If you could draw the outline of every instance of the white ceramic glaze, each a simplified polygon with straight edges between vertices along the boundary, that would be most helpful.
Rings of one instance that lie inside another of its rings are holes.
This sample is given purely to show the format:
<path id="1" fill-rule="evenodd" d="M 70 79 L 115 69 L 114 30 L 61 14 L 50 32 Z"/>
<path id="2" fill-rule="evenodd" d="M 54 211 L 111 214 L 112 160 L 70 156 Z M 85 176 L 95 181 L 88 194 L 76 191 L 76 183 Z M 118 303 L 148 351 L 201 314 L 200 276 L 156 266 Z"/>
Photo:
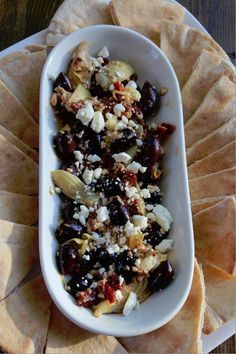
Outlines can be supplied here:
<path id="1" fill-rule="evenodd" d="M 146 333 L 162 326 L 174 317 L 184 304 L 190 289 L 193 271 L 194 259 L 194 246 L 188 185 L 181 97 L 177 79 L 171 65 L 161 50 L 150 41 L 138 33 L 120 27 L 104 25 L 98 25 L 83 29 L 71 34 L 56 46 L 49 55 L 42 74 L 40 100 L 40 217 L 39 240 L 41 265 L 44 278 L 51 297 L 58 307 L 70 320 L 89 331 L 117 336 L 132 336 Z M 58 195 L 51 196 L 49 191 L 52 184 L 50 172 L 58 167 L 59 162 L 54 152 L 52 144 L 53 136 L 56 132 L 55 116 L 49 102 L 52 91 L 52 83 L 60 71 L 65 71 L 75 47 L 83 40 L 88 40 L 90 47 L 90 54 L 95 55 L 103 46 L 107 46 L 112 58 L 124 60 L 130 63 L 138 74 L 141 86 L 146 79 L 158 87 L 168 87 L 168 92 L 163 98 L 161 111 L 153 121 L 158 122 L 164 121 L 176 125 L 176 130 L 165 146 L 164 173 L 161 189 L 164 194 L 163 204 L 169 209 L 174 219 L 169 237 L 174 239 L 174 246 L 169 255 L 177 276 L 170 286 L 160 293 L 155 293 L 142 304 L 138 310 L 134 311 L 127 317 L 117 314 L 104 315 L 99 318 L 95 318 L 90 310 L 76 306 L 72 297 L 64 290 L 61 278 L 56 268 L 55 257 L 57 245 L 54 235 L 58 219 L 60 205 Z"/>

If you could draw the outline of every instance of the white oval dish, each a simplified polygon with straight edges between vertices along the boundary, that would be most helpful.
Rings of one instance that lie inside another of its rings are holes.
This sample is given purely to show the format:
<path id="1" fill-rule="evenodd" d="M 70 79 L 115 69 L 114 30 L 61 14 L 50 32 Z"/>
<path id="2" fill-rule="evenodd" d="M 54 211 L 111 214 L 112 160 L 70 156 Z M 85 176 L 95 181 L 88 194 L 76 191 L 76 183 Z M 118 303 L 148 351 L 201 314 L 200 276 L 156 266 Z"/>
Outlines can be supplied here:
<path id="1" fill-rule="evenodd" d="M 40 99 L 40 208 L 39 237 L 40 257 L 42 272 L 49 292 L 53 300 L 60 310 L 74 323 L 90 331 L 115 336 L 132 336 L 144 334 L 162 326 L 174 317 L 184 304 L 190 290 L 193 272 L 194 258 L 194 245 L 185 151 L 184 133 L 181 96 L 177 79 L 170 63 L 161 50 L 145 37 L 133 31 L 120 27 L 105 25 L 99 25 L 86 28 L 73 33 L 67 37 L 54 48 L 49 55 L 42 73 Z M 169 258 L 174 266 L 176 277 L 170 286 L 160 293 L 155 293 L 142 304 L 138 310 L 134 311 L 127 317 L 117 314 L 104 315 L 99 318 L 95 318 L 90 310 L 76 306 L 73 298 L 64 290 L 60 275 L 56 267 L 55 256 L 58 245 L 54 235 L 58 220 L 60 207 L 60 201 L 58 195 L 51 196 L 50 191 L 52 187 L 51 171 L 58 168 L 59 161 L 54 152 L 52 140 L 56 130 L 55 115 L 50 105 L 50 99 L 53 81 L 60 72 L 66 70 L 73 52 L 77 45 L 84 40 L 89 41 L 90 54 L 95 56 L 103 46 L 107 46 L 112 58 L 126 61 L 133 66 L 139 77 L 140 84 L 147 80 L 158 87 L 168 87 L 168 92 L 162 99 L 162 106 L 159 115 L 151 121 L 156 122 L 166 121 L 175 125 L 176 130 L 167 143 L 164 164 L 164 175 L 161 187 L 164 196 L 162 204 L 168 208 L 174 219 L 169 237 L 174 239 L 173 249 L 169 254 Z"/>

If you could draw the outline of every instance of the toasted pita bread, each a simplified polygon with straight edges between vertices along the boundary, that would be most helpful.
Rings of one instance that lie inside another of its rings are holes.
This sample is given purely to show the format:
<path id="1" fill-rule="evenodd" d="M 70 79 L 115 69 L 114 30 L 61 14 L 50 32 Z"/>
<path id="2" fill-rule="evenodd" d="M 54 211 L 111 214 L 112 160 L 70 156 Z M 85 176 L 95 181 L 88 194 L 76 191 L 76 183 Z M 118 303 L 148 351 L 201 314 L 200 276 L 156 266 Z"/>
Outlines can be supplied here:
<path id="1" fill-rule="evenodd" d="M 186 302 L 180 311 L 172 320 L 162 327 L 154 331 L 144 335 L 134 337 L 118 338 L 119 342 L 126 348 L 128 352 L 135 353 L 159 353 L 163 354 L 168 353 L 201 353 L 201 333 L 203 321 L 205 305 L 204 298 L 204 282 L 201 271 L 196 261 L 195 263 L 194 276 L 191 290 Z"/>
<path id="2" fill-rule="evenodd" d="M 184 86 L 181 93 L 182 94 L 182 98 L 184 117 L 186 122 L 194 113 L 200 105 L 206 95 L 213 85 L 223 76 L 227 76 L 230 80 L 235 81 L 235 76 L 233 68 L 224 60 L 219 56 L 206 50 L 203 50 L 200 55 L 196 63 L 193 68 L 193 72 Z"/>
<path id="3" fill-rule="evenodd" d="M 163 20 L 161 24 L 161 48 L 167 56 L 172 64 L 177 76 L 181 88 L 182 88 L 190 76 L 194 65 L 203 49 L 210 51 L 217 54 L 228 62 L 230 60 L 225 52 L 210 36 L 203 33 L 196 29 L 183 24 L 177 24 L 173 22 L 169 21 Z"/>
<path id="4" fill-rule="evenodd" d="M 225 200 L 228 197 L 216 197 L 214 198 L 208 198 L 195 201 L 191 203 L 192 214 L 195 215 L 195 214 L 216 204 L 221 201 Z"/>
<path id="5" fill-rule="evenodd" d="M 6 296 L 20 283 L 30 270 L 38 258 L 38 228 L 12 223 L 4 220 L 0 220 L 0 240 L 1 244 L 0 251 L 0 301 Z"/>
<path id="6" fill-rule="evenodd" d="M 205 334 L 209 334 L 215 331 L 223 325 L 223 321 L 217 313 L 207 304 L 206 303 L 206 307 L 204 316 L 204 320 L 203 333 Z"/>
<path id="7" fill-rule="evenodd" d="M 50 311 L 51 301 L 43 281 L 42 276 L 39 276 L 16 291 L 0 303 L 0 321 L 2 325 L 0 327 L 0 346 L 5 352 L 12 353 L 42 353 L 45 345 L 47 333 Z"/>
<path id="8" fill-rule="evenodd" d="M 230 197 L 196 214 L 193 218 L 195 245 L 196 256 L 200 259 L 208 262 L 230 273 L 234 272 L 235 262 L 235 228 L 236 206 L 235 197 Z"/>
<path id="9" fill-rule="evenodd" d="M 0 135 L 2 135 L 6 140 L 14 145 L 24 153 L 30 158 L 34 160 L 37 164 L 39 161 L 39 154 L 28 145 L 23 142 L 2 126 L 0 124 Z"/>
<path id="10" fill-rule="evenodd" d="M 38 198 L 33 196 L 27 196 L 25 195 L 12 193 L 0 190 L 0 219 L 2 219 L 16 223 L 28 225 L 32 225 L 36 223 L 38 219 Z"/>
<path id="11" fill-rule="evenodd" d="M 60 354 L 67 353 L 82 353 L 80 354 L 89 353 L 100 354 L 109 353 L 127 353 L 126 351 L 119 343 L 114 337 L 107 336 L 94 334 L 87 331 L 77 326 L 64 317 L 62 313 L 53 304 L 51 312 L 46 349 L 45 353 L 56 353 Z"/>
<path id="12" fill-rule="evenodd" d="M 193 201 L 201 199 L 208 198 L 230 195 L 235 194 L 235 168 L 232 168 L 207 175 L 192 179 L 189 181 L 190 191 L 191 200 Z"/>
<path id="13" fill-rule="evenodd" d="M 0 174 L 0 185 L 2 190 L 4 190 L 15 193 L 19 193 L 29 195 L 34 195 L 38 193 L 38 166 L 33 160 L 29 158 L 21 151 L 13 145 L 7 141 L 4 137 L 0 135 L 0 167 L 1 165 Z"/>
<path id="14" fill-rule="evenodd" d="M 142 0 L 113 0 L 110 4 L 110 9 L 113 20 L 116 24 L 120 26 L 129 28 L 141 33 L 149 38 L 159 45 L 160 43 L 161 20 L 163 19 L 172 21 L 176 23 L 182 23 L 185 12 L 184 7 L 178 4 L 174 4 L 163 0 L 150 0 L 145 2 Z"/>
<path id="15" fill-rule="evenodd" d="M 36 45 L 9 54 L 0 60 L 0 78 L 4 83 L 14 94 L 22 104 L 35 120 L 37 123 L 39 120 L 39 92 L 41 72 L 46 59 L 46 46 Z"/>
<path id="16" fill-rule="evenodd" d="M 48 46 L 54 46 L 62 39 L 67 35 L 77 30 L 91 25 L 102 24 L 112 24 L 112 20 L 110 14 L 108 5 L 110 0 L 65 0 L 55 13 L 49 25 L 48 29 L 48 33 L 46 38 L 46 42 Z"/>
<path id="17" fill-rule="evenodd" d="M 232 117 L 234 116 L 236 108 L 235 90 L 236 85 L 225 76 L 220 79 L 217 82 L 211 89 L 203 101 L 198 109 L 190 119 L 186 122 L 185 127 L 185 135 L 186 147 L 188 148 L 200 139 L 204 138 L 208 134 L 220 127 Z"/>
<path id="18" fill-rule="evenodd" d="M 205 282 L 206 294 L 206 300 L 208 304 L 218 315 L 223 321 L 223 322 L 227 322 L 236 317 L 236 277 L 220 269 L 209 264 L 203 264 L 203 270 Z"/>
<path id="19" fill-rule="evenodd" d="M 232 168 L 235 166 L 235 141 L 232 141 L 232 142 L 228 144 L 224 147 L 209 155 L 193 164 L 188 167 L 188 173 L 189 179 L 190 179 L 202 176 L 213 173 L 219 171 Z"/>
<path id="20" fill-rule="evenodd" d="M 193 144 L 186 152 L 188 165 L 190 165 L 196 161 L 199 160 L 223 147 L 235 139 L 236 131 L 236 121 L 235 117 L 228 121 L 222 126 L 216 130 L 212 132 L 202 139 Z"/>
<path id="21" fill-rule="evenodd" d="M 9 131 L 26 144 L 36 149 L 39 145 L 39 131 L 38 133 L 39 128 L 28 112 L 25 109 L 22 105 L 17 99 L 0 80 L 0 125 Z"/>

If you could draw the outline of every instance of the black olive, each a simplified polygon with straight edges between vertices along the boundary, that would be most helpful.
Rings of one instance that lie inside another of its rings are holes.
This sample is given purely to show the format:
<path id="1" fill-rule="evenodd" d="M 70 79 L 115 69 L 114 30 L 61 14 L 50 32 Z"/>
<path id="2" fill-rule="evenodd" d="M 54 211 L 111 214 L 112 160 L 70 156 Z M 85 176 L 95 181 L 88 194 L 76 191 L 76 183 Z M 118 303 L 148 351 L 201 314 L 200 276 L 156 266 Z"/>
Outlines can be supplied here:
<path id="1" fill-rule="evenodd" d="M 78 146 L 76 137 L 72 134 L 68 132 L 63 132 L 59 131 L 56 135 L 54 139 L 55 147 L 57 153 L 61 158 L 65 158 L 66 159 L 72 157 L 74 152 L 77 148 L 77 146 Z"/>
<path id="2" fill-rule="evenodd" d="M 97 183 L 96 185 L 96 189 L 104 193 L 106 197 L 110 197 L 119 195 L 123 194 L 124 188 L 124 184 L 119 177 L 105 176 L 101 178 L 100 178 Z"/>
<path id="3" fill-rule="evenodd" d="M 57 253 L 57 263 L 59 271 L 62 274 L 73 274 L 74 271 L 76 266 L 76 260 L 78 252 L 76 247 L 70 244 L 61 245 Z"/>
<path id="4" fill-rule="evenodd" d="M 146 138 L 143 142 L 142 149 L 137 155 L 136 160 L 142 164 L 144 166 L 151 166 L 155 164 L 156 162 L 160 162 L 163 156 L 163 152 L 160 141 L 158 136 L 152 135 Z"/>
<path id="5" fill-rule="evenodd" d="M 74 220 L 73 216 L 79 209 L 79 205 L 74 203 L 74 200 L 67 200 L 63 203 L 62 208 L 62 217 L 64 222 L 67 223 L 75 222 L 75 218 Z"/>
<path id="6" fill-rule="evenodd" d="M 150 198 L 145 198 L 145 203 L 148 204 L 160 204 L 162 199 L 162 195 L 159 191 L 155 191 L 151 193 L 150 194 Z"/>
<path id="7" fill-rule="evenodd" d="M 108 208 L 111 221 L 113 224 L 114 225 L 125 225 L 128 220 L 129 220 L 129 216 L 128 209 L 125 205 L 120 202 L 118 198 L 113 198 L 113 200 L 108 204 Z"/>
<path id="8" fill-rule="evenodd" d="M 87 128 L 83 137 L 84 141 L 88 141 L 88 152 L 91 154 L 95 154 L 100 155 L 101 151 L 102 136 L 94 131 L 90 128 Z"/>
<path id="9" fill-rule="evenodd" d="M 78 292 L 85 291 L 91 284 L 92 282 L 93 281 L 85 276 L 81 276 L 75 275 L 67 284 L 67 291 L 73 295 L 75 297 Z"/>
<path id="10" fill-rule="evenodd" d="M 155 222 L 154 222 L 148 226 L 145 230 L 145 237 L 144 239 L 153 247 L 157 246 L 160 242 L 168 237 L 168 233 L 166 232 L 162 232 L 159 224 Z"/>
<path id="11" fill-rule="evenodd" d="M 174 277 L 174 270 L 171 264 L 168 260 L 161 262 L 159 266 L 149 274 L 148 283 L 148 285 L 151 291 L 161 291 L 164 289 L 173 281 Z"/>
<path id="12" fill-rule="evenodd" d="M 69 223 L 64 223 L 60 224 L 56 231 L 56 237 L 59 243 L 61 244 L 73 238 L 78 238 L 82 233 L 84 231 L 82 226 L 79 224 L 75 222 L 75 219 L 73 223 L 73 221 Z"/>
<path id="13" fill-rule="evenodd" d="M 69 79 L 65 73 L 63 72 L 61 72 L 57 77 L 55 81 L 54 82 L 53 87 L 54 91 L 57 87 L 61 87 L 63 88 L 67 91 L 72 92 L 73 90 Z"/>
<path id="14" fill-rule="evenodd" d="M 135 274 L 135 272 L 133 272 L 132 267 L 134 266 L 136 258 L 133 254 L 132 257 L 127 250 L 125 250 L 118 255 L 115 261 L 115 267 L 117 274 L 122 275 L 124 278 L 127 284 L 130 283 Z"/>
<path id="15" fill-rule="evenodd" d="M 121 137 L 118 138 L 114 140 L 111 144 L 110 149 L 112 153 L 116 153 L 123 152 L 135 145 L 136 143 L 137 136 L 136 135 L 131 129 L 127 128 L 123 130 L 122 131 Z"/>
<path id="16" fill-rule="evenodd" d="M 147 81 L 146 81 L 143 86 L 141 90 L 141 92 L 140 107 L 145 118 L 153 116 L 157 114 L 160 108 L 161 100 L 160 96 L 158 93 L 157 89 Z"/>

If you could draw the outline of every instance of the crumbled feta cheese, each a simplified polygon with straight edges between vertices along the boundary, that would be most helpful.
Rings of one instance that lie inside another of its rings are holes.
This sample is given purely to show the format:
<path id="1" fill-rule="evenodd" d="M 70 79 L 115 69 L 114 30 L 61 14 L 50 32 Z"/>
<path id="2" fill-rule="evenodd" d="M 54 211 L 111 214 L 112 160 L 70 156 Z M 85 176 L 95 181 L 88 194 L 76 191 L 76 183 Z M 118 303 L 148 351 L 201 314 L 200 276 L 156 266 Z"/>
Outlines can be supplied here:
<path id="1" fill-rule="evenodd" d="M 88 273 L 87 276 L 88 279 L 93 279 L 93 275 L 90 273 Z"/>
<path id="2" fill-rule="evenodd" d="M 87 103 L 84 108 L 79 109 L 76 115 L 76 118 L 80 120 L 85 126 L 89 126 L 88 125 L 92 119 L 94 115 L 94 111 L 93 107 L 91 103 Z"/>
<path id="3" fill-rule="evenodd" d="M 146 204 L 146 208 L 149 212 L 150 211 L 154 208 L 154 205 L 150 204 Z"/>
<path id="4" fill-rule="evenodd" d="M 146 229 L 148 225 L 147 220 L 148 222 L 148 218 L 145 216 L 139 215 L 135 215 L 132 217 L 132 221 L 134 225 L 140 227 L 141 230 L 145 230 Z"/>
<path id="5" fill-rule="evenodd" d="M 97 282 L 93 282 L 90 287 L 92 289 L 97 288 L 98 284 Z"/>
<path id="6" fill-rule="evenodd" d="M 95 155 L 88 155 L 87 160 L 91 162 L 97 162 L 101 161 L 101 159 L 98 155 L 94 154 Z"/>
<path id="7" fill-rule="evenodd" d="M 122 117 L 121 121 L 122 121 L 124 125 L 127 125 L 129 121 L 126 117 L 127 116 L 122 116 L 121 119 Z"/>
<path id="8" fill-rule="evenodd" d="M 148 218 L 149 219 L 153 221 L 156 221 L 156 216 L 152 213 L 147 213 L 146 215 Z"/>
<path id="9" fill-rule="evenodd" d="M 119 239 L 119 243 L 120 245 L 124 245 L 126 242 L 126 237 L 124 236 L 120 238 Z"/>
<path id="10" fill-rule="evenodd" d="M 119 284 L 122 285 L 124 281 L 124 279 L 120 274 L 119 276 Z"/>
<path id="11" fill-rule="evenodd" d="M 94 232 L 93 231 L 92 235 L 91 235 L 93 240 L 96 241 L 100 238 L 100 235 L 98 233 Z"/>
<path id="12" fill-rule="evenodd" d="M 73 216 L 73 218 L 78 219 L 81 223 L 81 224 L 85 226 L 86 224 L 86 220 L 88 217 L 90 212 L 88 208 L 84 205 L 81 205 L 80 207 L 80 211 L 79 213 L 75 213 Z"/>
<path id="13" fill-rule="evenodd" d="M 116 298 L 116 299 L 118 302 L 122 300 L 123 298 L 123 296 L 120 290 L 116 290 L 115 294 Z"/>
<path id="14" fill-rule="evenodd" d="M 125 88 L 130 88 L 137 89 L 137 85 L 135 81 L 131 80 L 126 84 Z"/>
<path id="15" fill-rule="evenodd" d="M 105 273 L 106 269 L 103 267 L 101 268 L 99 268 L 99 274 L 102 275 Z"/>
<path id="16" fill-rule="evenodd" d="M 127 236 L 130 236 L 135 235 L 140 233 L 140 228 L 139 226 L 135 226 L 129 221 L 127 221 L 127 223 L 125 225 L 124 231 L 126 232 Z"/>
<path id="17" fill-rule="evenodd" d="M 156 250 L 161 253 L 165 253 L 171 250 L 172 248 L 173 242 L 175 242 L 171 239 L 165 239 L 161 241 L 160 244 L 159 244 L 155 247 L 155 251 Z"/>
<path id="18" fill-rule="evenodd" d="M 170 225 L 173 221 L 173 220 L 167 208 L 163 207 L 163 206 L 159 204 L 154 207 L 153 212 L 156 217 L 156 220 L 159 225 L 166 231 L 168 231 L 170 227 Z"/>
<path id="19" fill-rule="evenodd" d="M 142 259 L 141 260 L 141 261 L 139 265 L 139 266 L 143 271 L 148 273 L 149 271 L 158 265 L 159 265 L 160 262 L 157 256 L 151 256 L 151 255 L 146 257 Z"/>
<path id="20" fill-rule="evenodd" d="M 84 162 L 83 161 L 84 155 L 80 152 L 82 151 L 77 150 L 75 152 L 74 150 L 74 155 L 76 160 L 80 163 Z"/>
<path id="21" fill-rule="evenodd" d="M 98 168 L 94 170 L 93 176 L 95 179 L 99 179 L 102 173 L 102 168 Z"/>
<path id="22" fill-rule="evenodd" d="M 130 118 L 128 125 L 131 127 L 135 127 L 136 125 L 136 123 L 132 120 Z"/>
<path id="23" fill-rule="evenodd" d="M 129 187 L 125 187 L 126 195 L 129 198 L 139 198 L 139 196 L 137 188 L 133 186 Z"/>
<path id="24" fill-rule="evenodd" d="M 97 220 L 102 223 L 103 222 L 109 219 L 109 214 L 108 210 L 106 206 L 101 206 L 97 211 Z"/>
<path id="25" fill-rule="evenodd" d="M 104 237 L 100 237 L 96 242 L 96 246 L 102 245 L 102 244 L 106 243 L 106 239 Z"/>
<path id="26" fill-rule="evenodd" d="M 158 186 L 156 185 L 148 185 L 147 188 L 150 192 L 151 193 L 156 192 L 160 192 L 160 190 Z"/>
<path id="27" fill-rule="evenodd" d="M 87 185 L 91 184 L 91 183 L 93 179 L 93 171 L 91 170 L 86 169 L 83 174 L 82 176 L 84 181 Z"/>
<path id="28" fill-rule="evenodd" d="M 109 52 L 107 47 L 105 45 L 98 53 L 98 57 L 106 58 L 109 57 Z"/>
<path id="29" fill-rule="evenodd" d="M 132 163 L 127 166 L 127 169 L 131 171 L 135 174 L 136 174 L 140 171 L 142 173 L 146 172 L 147 168 L 147 167 L 142 166 L 140 163 L 133 161 Z"/>
<path id="30" fill-rule="evenodd" d="M 140 265 L 141 261 L 142 260 L 138 258 L 137 260 L 136 258 L 135 265 L 138 267 Z"/>
<path id="31" fill-rule="evenodd" d="M 83 259 L 87 260 L 88 262 L 90 259 L 90 255 L 83 255 Z"/>
<path id="32" fill-rule="evenodd" d="M 125 107 L 120 103 L 116 104 L 113 108 L 113 111 L 117 117 L 120 117 L 125 110 Z"/>
<path id="33" fill-rule="evenodd" d="M 122 312 L 124 316 L 126 316 L 130 314 L 136 305 L 137 301 L 137 297 L 136 293 L 132 292 L 130 292 L 130 293 L 125 304 Z"/>
<path id="34" fill-rule="evenodd" d="M 152 197 L 151 196 L 151 195 L 148 189 L 142 189 L 140 193 L 141 196 L 145 199 Z"/>
<path id="35" fill-rule="evenodd" d="M 111 254 L 117 253 L 120 249 L 119 245 L 117 244 L 111 244 L 107 247 L 107 251 L 110 255 Z"/>
<path id="36" fill-rule="evenodd" d="M 100 133 L 104 128 L 105 127 L 105 123 L 104 118 L 102 112 L 98 111 L 97 110 L 94 114 L 92 122 L 91 127 L 96 133 Z"/>
<path id="37" fill-rule="evenodd" d="M 112 83 L 109 87 L 109 90 L 112 91 L 115 89 L 114 85 Z"/>
<path id="38" fill-rule="evenodd" d="M 142 146 L 143 144 L 142 140 L 138 139 L 136 139 L 136 143 L 138 146 Z"/>
<path id="39" fill-rule="evenodd" d="M 58 195 L 59 194 L 61 193 L 61 189 L 59 187 L 55 187 L 55 191 Z"/>
<path id="40" fill-rule="evenodd" d="M 126 164 L 131 160 L 131 156 L 128 154 L 124 152 L 116 154 L 114 154 L 112 156 L 115 160 L 117 162 L 124 162 L 122 163 Z"/>

